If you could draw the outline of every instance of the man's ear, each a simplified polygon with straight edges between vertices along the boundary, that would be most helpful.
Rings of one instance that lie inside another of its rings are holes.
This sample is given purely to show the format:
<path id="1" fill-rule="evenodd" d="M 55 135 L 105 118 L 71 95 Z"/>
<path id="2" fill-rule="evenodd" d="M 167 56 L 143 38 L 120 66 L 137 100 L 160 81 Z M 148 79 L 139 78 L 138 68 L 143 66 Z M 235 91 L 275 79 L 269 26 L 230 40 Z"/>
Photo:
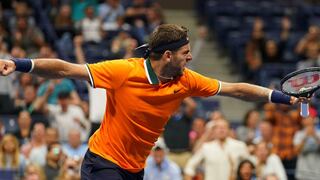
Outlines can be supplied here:
<path id="1" fill-rule="evenodd" d="M 163 55 L 166 60 L 166 61 L 170 62 L 172 56 L 172 52 L 168 50 L 166 50 L 163 54 Z"/>

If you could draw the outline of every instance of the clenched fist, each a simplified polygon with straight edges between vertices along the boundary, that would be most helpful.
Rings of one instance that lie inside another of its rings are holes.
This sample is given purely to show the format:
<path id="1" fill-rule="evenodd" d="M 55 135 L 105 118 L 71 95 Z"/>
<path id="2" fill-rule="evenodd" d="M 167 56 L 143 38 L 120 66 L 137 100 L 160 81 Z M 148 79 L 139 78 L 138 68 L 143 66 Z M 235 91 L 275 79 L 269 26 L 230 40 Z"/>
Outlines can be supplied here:
<path id="1" fill-rule="evenodd" d="M 6 76 L 10 74 L 15 71 L 16 67 L 14 62 L 11 60 L 6 60 L 0 59 L 0 75 L 2 76 Z"/>

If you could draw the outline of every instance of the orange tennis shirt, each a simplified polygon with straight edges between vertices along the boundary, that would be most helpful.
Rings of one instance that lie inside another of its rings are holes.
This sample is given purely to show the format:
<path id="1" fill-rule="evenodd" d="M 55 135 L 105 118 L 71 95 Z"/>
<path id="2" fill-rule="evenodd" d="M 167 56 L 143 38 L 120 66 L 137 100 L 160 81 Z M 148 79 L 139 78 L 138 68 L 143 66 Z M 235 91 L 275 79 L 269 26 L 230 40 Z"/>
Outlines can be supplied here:
<path id="1" fill-rule="evenodd" d="M 91 137 L 89 141 L 89 147 L 90 151 L 120 166 L 120 167 L 133 173 L 139 172 L 144 168 L 146 159 L 155 143 L 162 132 L 171 114 L 176 111 L 185 97 L 192 96 L 211 96 L 218 93 L 220 86 L 220 82 L 216 80 L 205 77 L 193 71 L 186 69 L 181 77 L 167 83 L 161 83 L 154 72 L 149 59 L 145 60 L 141 58 L 131 58 L 133 59 L 107 61 L 95 64 L 87 64 L 87 69 L 90 77 L 91 85 L 96 88 L 103 88 L 107 90 L 107 104 L 104 117 L 100 127 Z"/>

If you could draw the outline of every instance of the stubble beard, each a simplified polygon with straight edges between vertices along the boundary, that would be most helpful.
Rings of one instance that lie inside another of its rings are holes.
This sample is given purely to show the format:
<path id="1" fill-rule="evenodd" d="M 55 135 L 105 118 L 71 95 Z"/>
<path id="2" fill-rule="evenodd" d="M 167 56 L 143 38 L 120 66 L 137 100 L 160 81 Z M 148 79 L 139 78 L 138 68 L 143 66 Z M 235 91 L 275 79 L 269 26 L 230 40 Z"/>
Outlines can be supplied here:
<path id="1" fill-rule="evenodd" d="M 161 74 L 163 75 L 161 76 L 169 77 L 173 77 L 174 79 L 183 75 L 183 73 L 184 69 L 179 66 L 180 65 L 174 64 L 170 62 L 171 63 L 166 64 Z"/>

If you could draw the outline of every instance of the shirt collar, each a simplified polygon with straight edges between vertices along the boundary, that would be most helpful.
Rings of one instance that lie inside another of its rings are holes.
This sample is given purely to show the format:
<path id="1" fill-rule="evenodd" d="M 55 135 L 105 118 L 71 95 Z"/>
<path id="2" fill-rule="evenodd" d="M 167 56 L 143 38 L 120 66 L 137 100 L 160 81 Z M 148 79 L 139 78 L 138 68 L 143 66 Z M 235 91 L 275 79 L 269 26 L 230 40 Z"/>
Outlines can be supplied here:
<path id="1" fill-rule="evenodd" d="M 158 78 L 153 69 L 151 65 L 151 62 L 149 58 L 148 58 L 144 60 L 144 66 L 146 75 L 148 80 L 150 84 L 154 85 L 158 85 L 159 83 L 159 82 Z"/>

